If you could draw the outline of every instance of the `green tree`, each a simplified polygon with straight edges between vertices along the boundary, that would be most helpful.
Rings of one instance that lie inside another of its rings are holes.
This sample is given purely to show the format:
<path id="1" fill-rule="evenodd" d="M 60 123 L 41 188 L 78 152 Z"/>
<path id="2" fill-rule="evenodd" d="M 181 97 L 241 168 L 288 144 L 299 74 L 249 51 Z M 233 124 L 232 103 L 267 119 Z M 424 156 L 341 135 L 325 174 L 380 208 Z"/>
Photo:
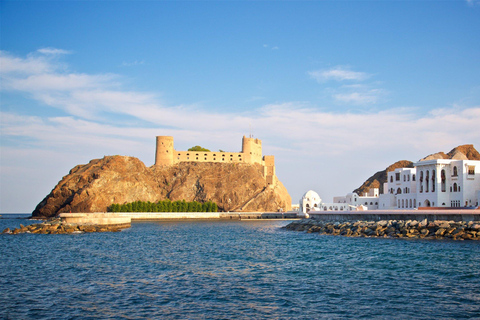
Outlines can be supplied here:
<path id="1" fill-rule="evenodd" d="M 206 152 L 210 152 L 210 150 L 197 145 L 197 146 L 192 147 L 187 150 L 189 151 L 195 151 Z"/>

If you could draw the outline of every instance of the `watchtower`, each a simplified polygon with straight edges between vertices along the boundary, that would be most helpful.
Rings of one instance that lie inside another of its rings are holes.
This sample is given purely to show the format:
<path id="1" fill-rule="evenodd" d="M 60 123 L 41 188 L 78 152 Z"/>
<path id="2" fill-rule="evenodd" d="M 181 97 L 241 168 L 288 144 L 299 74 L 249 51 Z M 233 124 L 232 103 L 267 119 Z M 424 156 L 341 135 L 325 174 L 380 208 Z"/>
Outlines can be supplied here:
<path id="1" fill-rule="evenodd" d="M 156 152 L 155 165 L 174 165 L 174 145 L 172 136 L 156 136 Z"/>
<path id="2" fill-rule="evenodd" d="M 261 140 L 254 138 L 248 138 L 244 136 L 243 135 L 242 144 L 242 152 L 244 155 L 246 164 L 247 163 L 257 163 L 262 164 L 262 147 Z"/>

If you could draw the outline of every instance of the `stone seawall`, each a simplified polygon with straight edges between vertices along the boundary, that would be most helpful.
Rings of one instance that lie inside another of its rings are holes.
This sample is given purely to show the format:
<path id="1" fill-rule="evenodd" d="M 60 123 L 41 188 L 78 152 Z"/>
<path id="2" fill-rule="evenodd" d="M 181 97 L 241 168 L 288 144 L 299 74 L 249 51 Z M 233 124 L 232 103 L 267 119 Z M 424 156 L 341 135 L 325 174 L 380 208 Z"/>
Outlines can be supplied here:
<path id="1" fill-rule="evenodd" d="M 288 230 L 299 231 L 305 231 L 309 233 L 317 233 L 327 235 L 337 235 L 349 237 L 374 237 L 397 238 L 441 239 L 462 240 L 480 240 L 480 221 L 429 221 L 426 219 L 420 221 L 414 220 L 391 220 L 369 221 L 343 222 L 333 222 L 323 221 L 316 219 L 305 219 L 292 222 L 283 228 Z"/>
<path id="2" fill-rule="evenodd" d="M 429 221 L 437 221 L 441 220 L 446 221 L 480 221 L 480 210 L 448 209 L 450 210 L 378 210 L 356 211 L 310 211 L 309 214 L 310 218 L 321 221 L 340 222 L 365 221 L 396 220 L 415 220 L 420 221 L 426 219 Z"/>
<path id="3" fill-rule="evenodd" d="M 130 212 L 126 213 L 115 213 L 115 214 L 125 218 L 129 218 L 133 221 L 164 220 L 200 220 L 204 219 L 225 220 L 238 220 L 261 219 L 296 219 L 297 215 L 296 212 L 289 212 L 285 213 L 277 212 Z"/>
<path id="4" fill-rule="evenodd" d="M 69 224 L 86 225 L 131 225 L 131 218 L 126 216 L 121 215 L 116 213 L 61 213 L 59 216 L 62 221 Z"/>

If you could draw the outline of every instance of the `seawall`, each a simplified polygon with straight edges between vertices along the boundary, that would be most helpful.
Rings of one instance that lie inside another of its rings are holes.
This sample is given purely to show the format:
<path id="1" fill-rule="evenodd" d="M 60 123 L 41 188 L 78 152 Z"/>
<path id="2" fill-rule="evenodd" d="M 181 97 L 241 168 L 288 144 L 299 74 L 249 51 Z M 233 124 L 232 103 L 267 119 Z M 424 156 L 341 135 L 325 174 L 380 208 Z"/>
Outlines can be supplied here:
<path id="1" fill-rule="evenodd" d="M 61 213 L 60 218 L 67 223 L 78 224 L 113 225 L 122 225 L 129 224 L 133 221 L 175 220 L 242 220 L 265 219 L 297 219 L 297 212 L 288 212 L 284 213 L 280 212 L 197 212 L 116 212 L 100 213 Z"/>
<path id="2" fill-rule="evenodd" d="M 310 218 L 321 221 L 340 222 L 365 221 L 396 220 L 416 220 L 418 221 L 426 219 L 429 221 L 436 221 L 440 220 L 447 221 L 480 221 L 480 210 L 456 209 L 440 210 L 378 210 L 356 211 L 310 211 L 309 214 Z"/>

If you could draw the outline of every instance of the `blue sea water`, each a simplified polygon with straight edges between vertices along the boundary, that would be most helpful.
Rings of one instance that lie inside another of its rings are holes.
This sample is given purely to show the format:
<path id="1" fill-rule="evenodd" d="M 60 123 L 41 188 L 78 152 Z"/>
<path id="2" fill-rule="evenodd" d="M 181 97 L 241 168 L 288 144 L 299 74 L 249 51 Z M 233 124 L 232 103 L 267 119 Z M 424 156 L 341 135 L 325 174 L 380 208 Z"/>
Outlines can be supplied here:
<path id="1" fill-rule="evenodd" d="M 289 221 L 256 221 L 212 221 L 138 222 L 122 232 L 63 235 L 0 235 L 0 316 L 4 319 L 324 319 L 480 319 L 480 243 L 472 241 L 438 241 L 339 237 L 281 230 Z M 0 230 L 34 222 L 29 220 L 0 219 Z"/>

